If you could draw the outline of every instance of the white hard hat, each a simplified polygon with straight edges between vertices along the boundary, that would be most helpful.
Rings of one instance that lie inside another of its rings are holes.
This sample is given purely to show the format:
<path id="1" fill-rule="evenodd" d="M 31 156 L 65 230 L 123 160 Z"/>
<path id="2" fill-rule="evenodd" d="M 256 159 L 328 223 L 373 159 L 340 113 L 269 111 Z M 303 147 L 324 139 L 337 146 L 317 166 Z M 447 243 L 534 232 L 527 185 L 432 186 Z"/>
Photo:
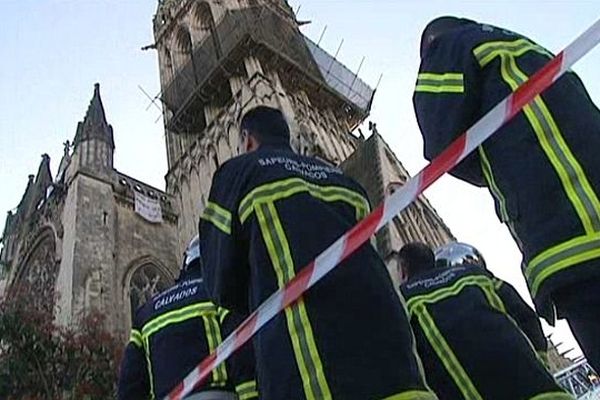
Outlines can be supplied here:
<path id="1" fill-rule="evenodd" d="M 438 248 L 435 252 L 436 265 L 449 267 L 474 265 L 482 268 L 486 268 L 486 264 L 484 259 L 480 252 L 473 246 L 465 243 L 457 242 L 452 242 Z"/>
<path id="2" fill-rule="evenodd" d="M 199 235 L 195 235 L 191 240 L 188 245 L 185 251 L 184 256 L 184 260 L 182 268 L 183 270 L 187 270 L 187 269 L 191 263 L 199 259 L 200 259 L 201 255 L 199 237 Z"/>

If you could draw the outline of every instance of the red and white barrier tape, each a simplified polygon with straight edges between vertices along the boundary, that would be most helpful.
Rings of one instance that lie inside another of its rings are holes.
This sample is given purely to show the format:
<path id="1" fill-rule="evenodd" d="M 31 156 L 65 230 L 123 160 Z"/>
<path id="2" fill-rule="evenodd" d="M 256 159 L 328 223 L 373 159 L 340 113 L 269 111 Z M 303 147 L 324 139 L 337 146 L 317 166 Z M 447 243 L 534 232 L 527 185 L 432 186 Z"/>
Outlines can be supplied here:
<path id="1" fill-rule="evenodd" d="M 283 287 L 273 294 L 254 311 L 233 333 L 226 338 L 218 348 L 189 373 L 185 378 L 165 399 L 170 400 L 180 400 L 192 391 L 194 387 L 206 379 L 213 369 L 225 360 L 259 331 L 266 323 L 292 303 L 363 244 L 374 234 L 411 203 L 427 188 L 442 175 L 454 167 L 522 109 L 527 104 L 555 81 L 576 62 L 600 42 L 600 19 L 513 93 L 503 100 L 456 140 L 426 167 L 388 198 L 376 209 L 330 246 Z"/>

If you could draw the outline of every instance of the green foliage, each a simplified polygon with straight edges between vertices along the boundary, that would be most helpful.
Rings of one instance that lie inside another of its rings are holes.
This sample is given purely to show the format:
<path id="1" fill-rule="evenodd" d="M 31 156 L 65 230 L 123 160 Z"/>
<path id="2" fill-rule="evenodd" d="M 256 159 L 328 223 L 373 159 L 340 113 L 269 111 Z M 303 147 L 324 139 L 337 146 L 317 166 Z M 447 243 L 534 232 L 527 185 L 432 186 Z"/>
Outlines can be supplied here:
<path id="1" fill-rule="evenodd" d="M 4 299 L 0 300 L 0 399 L 13 400 L 68 400 L 75 399 L 92 400 L 109 399 L 115 397 L 118 366 L 122 344 L 105 329 L 103 318 L 99 313 L 93 313 L 84 318 L 76 328 L 59 327 L 54 321 L 50 298 L 44 306 L 36 307 L 31 299 L 36 295 L 35 291 L 22 287 L 11 291 Z"/>

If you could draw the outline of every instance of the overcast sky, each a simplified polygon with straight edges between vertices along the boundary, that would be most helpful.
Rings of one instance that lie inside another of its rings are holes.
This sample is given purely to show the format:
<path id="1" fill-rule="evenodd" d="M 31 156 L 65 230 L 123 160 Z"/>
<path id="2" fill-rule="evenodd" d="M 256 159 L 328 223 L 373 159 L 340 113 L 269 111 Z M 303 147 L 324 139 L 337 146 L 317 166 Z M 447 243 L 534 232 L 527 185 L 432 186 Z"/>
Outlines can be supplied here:
<path id="1" fill-rule="evenodd" d="M 83 118 L 93 91 L 93 83 L 99 82 L 108 120 L 114 127 L 116 149 L 114 166 L 121 171 L 163 189 L 166 164 L 163 128 L 159 110 L 152 106 L 139 87 L 154 96 L 159 92 L 159 85 L 156 54 L 152 51 L 140 51 L 141 47 L 152 43 L 152 17 L 156 8 L 156 0 L 77 0 L 65 1 L 31 0 L 1 0 L 0 32 L 3 54 L 0 71 L 0 213 L 15 208 L 24 192 L 28 174 L 35 173 L 44 152 L 52 157 L 52 172 L 56 172 L 64 141 L 73 139 L 77 122 Z M 422 156 L 422 143 L 411 102 L 412 92 L 419 63 L 418 47 L 421 31 L 428 21 L 440 15 L 457 15 L 501 26 L 524 34 L 556 53 L 600 17 L 600 3 L 596 0 L 580 1 L 434 1 L 363 0 L 292 0 L 290 4 L 298 11 L 298 20 L 311 20 L 302 30 L 316 42 L 327 25 L 321 46 L 333 54 L 344 39 L 338 58 L 352 70 L 356 70 L 362 58 L 366 57 L 359 76 L 373 86 L 383 74 L 370 119 L 378 124 L 379 131 L 412 174 L 427 164 Z M 431 202 L 459 240 L 472 243 L 482 251 L 492 271 L 498 276 L 512 283 L 524 296 L 527 292 L 519 268 L 521 257 L 507 231 L 496 219 L 491 198 L 486 190 L 473 188 L 453 178 L 444 177 L 426 193 Z M 573 68 L 582 78 L 596 103 L 600 105 L 600 49 L 596 49 Z M 560 322 L 557 328 L 546 330 L 568 346 L 576 346 L 565 324 Z"/>

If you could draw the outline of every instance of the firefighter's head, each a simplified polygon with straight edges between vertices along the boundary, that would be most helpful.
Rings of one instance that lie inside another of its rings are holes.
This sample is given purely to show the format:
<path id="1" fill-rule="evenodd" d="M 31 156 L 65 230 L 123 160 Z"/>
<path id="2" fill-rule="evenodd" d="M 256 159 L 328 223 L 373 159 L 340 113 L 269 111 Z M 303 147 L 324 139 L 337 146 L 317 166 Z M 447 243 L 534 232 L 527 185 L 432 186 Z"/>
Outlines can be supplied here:
<path id="1" fill-rule="evenodd" d="M 435 268 L 435 257 L 433 252 L 429 246 L 423 243 L 417 242 L 413 242 L 407 244 L 402 247 L 399 253 L 399 258 L 403 281 L 421 273 Z"/>
<path id="2" fill-rule="evenodd" d="M 195 235 L 188 244 L 184 253 L 184 259 L 180 271 L 180 278 L 187 272 L 192 269 L 198 268 L 202 268 L 202 264 L 201 253 L 200 248 L 199 235 Z"/>
<path id="3" fill-rule="evenodd" d="M 256 150 L 262 145 L 289 145 L 290 139 L 290 130 L 287 122 L 283 114 L 280 110 L 266 106 L 258 106 L 245 113 L 241 120 L 240 127 L 240 153 L 247 153 Z"/>
<path id="4" fill-rule="evenodd" d="M 442 246 L 436 250 L 435 255 L 437 265 L 441 267 L 471 266 L 475 266 L 486 269 L 486 264 L 484 259 L 480 252 L 473 246 L 465 243 L 453 242 Z"/>
<path id="5" fill-rule="evenodd" d="M 432 44 L 437 38 L 446 33 L 465 25 L 475 23 L 474 21 L 463 18 L 459 18 L 451 16 L 443 16 L 435 19 L 428 23 L 421 36 L 420 51 L 421 60 L 422 60 Z"/>

